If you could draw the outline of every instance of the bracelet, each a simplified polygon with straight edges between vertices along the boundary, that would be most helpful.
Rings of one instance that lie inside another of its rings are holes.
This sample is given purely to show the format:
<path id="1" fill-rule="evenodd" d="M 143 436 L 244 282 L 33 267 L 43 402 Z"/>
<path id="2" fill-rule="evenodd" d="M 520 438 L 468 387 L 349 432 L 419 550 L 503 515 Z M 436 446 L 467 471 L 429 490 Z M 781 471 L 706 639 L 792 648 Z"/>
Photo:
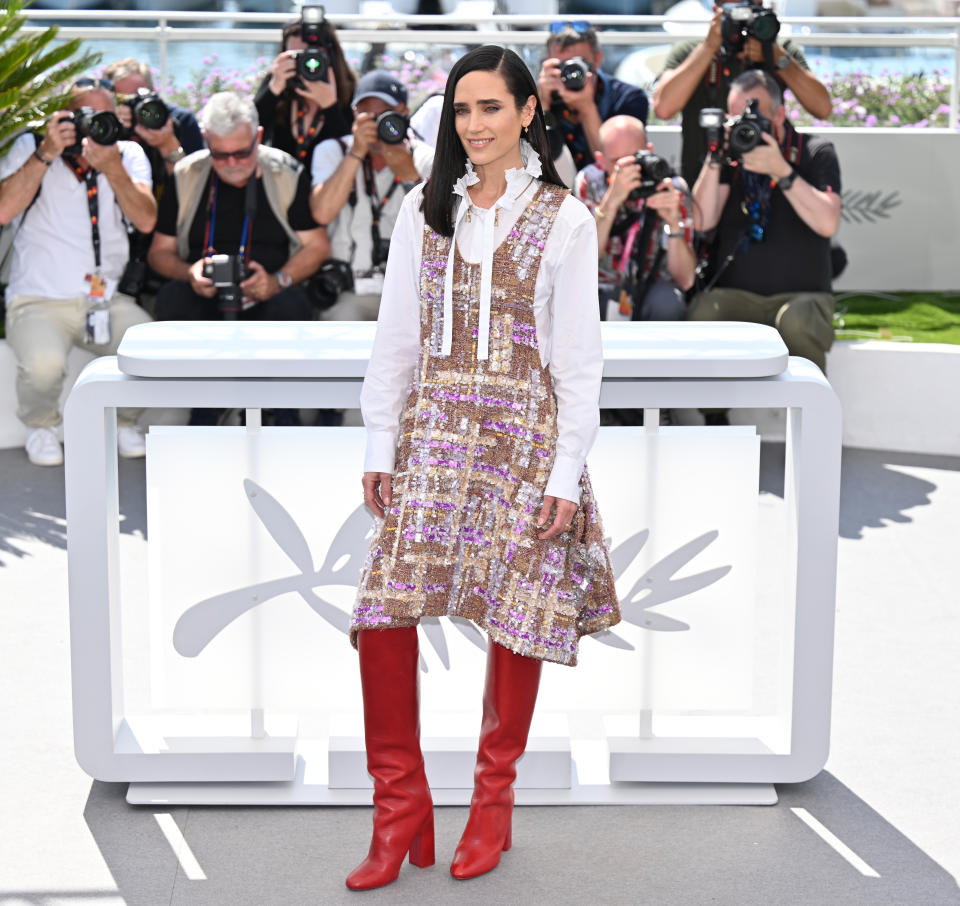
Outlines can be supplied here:
<path id="1" fill-rule="evenodd" d="M 174 164 L 186 156 L 186 153 L 181 145 L 176 150 L 164 156 L 164 161 L 170 164 Z"/>
<path id="2" fill-rule="evenodd" d="M 38 146 L 33 152 L 33 156 L 35 157 L 45 165 L 45 167 L 50 167 L 54 161 L 54 158 L 48 160 L 40 151 Z"/>
<path id="3" fill-rule="evenodd" d="M 595 210 L 595 217 L 599 220 L 605 219 L 607 215 L 605 211 L 603 211 L 602 207 L 598 206 Z"/>
<path id="4" fill-rule="evenodd" d="M 362 163 L 365 159 L 365 157 L 360 156 L 354 153 L 352 149 L 348 152 L 349 156 L 353 157 Z"/>
<path id="5" fill-rule="evenodd" d="M 671 230 L 670 225 L 664 222 L 663 231 L 668 239 L 685 238 L 685 232 L 682 226 L 676 231 Z"/>

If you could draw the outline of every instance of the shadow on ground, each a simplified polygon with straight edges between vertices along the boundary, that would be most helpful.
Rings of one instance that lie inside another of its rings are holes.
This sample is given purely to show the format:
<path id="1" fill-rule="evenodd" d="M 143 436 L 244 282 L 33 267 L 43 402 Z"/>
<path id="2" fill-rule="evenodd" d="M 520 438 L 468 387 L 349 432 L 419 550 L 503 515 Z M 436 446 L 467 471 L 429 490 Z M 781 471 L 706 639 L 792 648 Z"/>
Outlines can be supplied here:
<path id="1" fill-rule="evenodd" d="M 364 895 L 364 902 L 397 904 L 548 903 L 554 906 L 592 902 L 618 904 L 748 904 L 882 906 L 959 904 L 960 891 L 954 878 L 830 773 L 824 772 L 804 784 L 778 785 L 779 803 L 774 806 L 521 807 L 514 814 L 514 845 L 495 872 L 465 883 L 453 880 L 446 870 L 467 814 L 464 808 L 437 809 L 437 865 L 421 871 L 405 864 L 396 884 Z M 369 838 L 371 810 L 360 808 L 307 807 L 271 808 L 131 807 L 125 803 L 125 785 L 94 782 L 84 811 L 85 820 L 127 906 L 219 904 L 325 904 L 358 902 L 343 886 L 343 878 L 365 854 Z M 173 816 L 206 879 L 191 881 L 180 867 L 154 815 L 160 810 Z M 792 810 L 804 809 L 855 852 L 879 877 L 864 875 L 829 846 Z M 40 894 L 21 895 L 24 903 L 44 903 Z"/>
<path id="2" fill-rule="evenodd" d="M 955 471 L 960 471 L 960 458 L 844 448 L 843 452 L 839 528 L 840 537 L 856 540 L 862 538 L 864 528 L 882 528 L 891 523 L 908 523 L 913 520 L 908 511 L 917 507 L 929 505 L 937 487 L 933 482 L 900 472 L 898 466 Z M 761 448 L 760 490 L 783 498 L 784 493 L 783 474 L 785 448 L 783 443 L 764 443 Z"/>
<path id="3" fill-rule="evenodd" d="M 0 450 L 0 567 L 27 554 L 21 541 L 39 541 L 57 548 L 66 549 L 64 471 L 62 467 L 43 467 L 31 465 L 22 449 Z M 121 533 L 146 535 L 145 460 L 121 460 L 119 464 Z"/>

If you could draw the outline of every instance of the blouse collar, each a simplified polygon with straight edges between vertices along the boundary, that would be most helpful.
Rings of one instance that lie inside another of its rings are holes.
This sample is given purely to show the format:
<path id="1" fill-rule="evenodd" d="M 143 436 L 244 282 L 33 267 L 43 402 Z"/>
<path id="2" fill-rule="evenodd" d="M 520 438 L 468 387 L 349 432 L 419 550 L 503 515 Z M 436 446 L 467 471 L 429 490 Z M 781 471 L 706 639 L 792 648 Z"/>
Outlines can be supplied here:
<path id="1" fill-rule="evenodd" d="M 541 157 L 526 140 L 521 138 L 520 143 L 522 167 L 506 169 L 505 174 L 507 186 L 503 195 L 492 206 L 510 210 L 519 196 L 529 184 L 531 178 L 539 178 L 542 173 Z M 480 181 L 472 162 L 467 157 L 464 175 L 454 185 L 452 191 L 469 202 L 468 188 Z"/>

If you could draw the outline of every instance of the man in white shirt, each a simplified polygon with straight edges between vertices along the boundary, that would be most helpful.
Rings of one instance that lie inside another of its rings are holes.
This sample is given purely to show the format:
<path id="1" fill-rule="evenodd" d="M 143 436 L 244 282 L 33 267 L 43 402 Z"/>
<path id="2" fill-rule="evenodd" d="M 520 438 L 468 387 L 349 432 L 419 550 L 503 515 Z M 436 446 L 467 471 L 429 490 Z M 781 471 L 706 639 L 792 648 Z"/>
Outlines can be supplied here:
<path id="1" fill-rule="evenodd" d="M 407 92 L 402 83 L 382 70 L 374 70 L 359 79 L 353 101 L 355 118 L 351 135 L 322 142 L 313 150 L 311 208 L 315 221 L 327 226 L 331 247 L 331 258 L 349 264 L 354 288 L 341 291 L 334 304 L 320 313 L 324 320 L 377 320 L 390 238 L 404 197 L 411 188 L 429 175 L 433 160 L 433 147 L 406 136 Z M 391 133 L 391 125 L 396 142 L 385 141 L 382 135 Z M 388 113 L 394 114 L 384 124 L 383 117 Z"/>
<path id="2" fill-rule="evenodd" d="M 157 214 L 149 163 L 140 145 L 126 140 L 102 145 L 81 134 L 68 114 L 60 111 L 50 119 L 41 141 L 31 134 L 21 135 L 0 163 L 0 224 L 17 221 L 6 301 L 6 337 L 18 360 L 17 390 L 20 418 L 28 429 L 26 448 L 29 459 L 36 465 L 60 465 L 64 459 L 56 429 L 62 420 L 59 403 L 69 350 L 75 344 L 99 355 L 114 355 L 127 327 L 151 319 L 131 298 L 115 290 L 129 258 L 128 224 L 145 233 L 153 230 Z M 109 80 L 84 78 L 72 85 L 69 111 L 84 111 L 87 121 L 95 112 L 115 111 L 114 89 Z M 118 410 L 118 450 L 125 457 L 144 456 L 144 434 L 136 425 L 138 410 Z"/>

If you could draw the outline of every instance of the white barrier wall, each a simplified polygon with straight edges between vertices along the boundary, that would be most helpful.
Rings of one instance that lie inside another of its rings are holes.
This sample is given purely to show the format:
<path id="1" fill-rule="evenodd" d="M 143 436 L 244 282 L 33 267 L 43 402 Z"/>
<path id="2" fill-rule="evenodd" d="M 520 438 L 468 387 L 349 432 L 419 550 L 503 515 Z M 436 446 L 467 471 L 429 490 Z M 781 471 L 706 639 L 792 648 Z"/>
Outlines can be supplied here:
<path id="1" fill-rule="evenodd" d="M 850 259 L 845 273 L 835 282 L 835 290 L 960 290 L 960 257 L 956 252 L 957 212 L 960 208 L 960 133 L 946 129 L 844 128 L 801 129 L 828 139 L 834 143 L 840 162 L 844 215 L 837 237 Z M 679 165 L 680 127 L 650 127 L 650 138 L 656 151 Z"/>

